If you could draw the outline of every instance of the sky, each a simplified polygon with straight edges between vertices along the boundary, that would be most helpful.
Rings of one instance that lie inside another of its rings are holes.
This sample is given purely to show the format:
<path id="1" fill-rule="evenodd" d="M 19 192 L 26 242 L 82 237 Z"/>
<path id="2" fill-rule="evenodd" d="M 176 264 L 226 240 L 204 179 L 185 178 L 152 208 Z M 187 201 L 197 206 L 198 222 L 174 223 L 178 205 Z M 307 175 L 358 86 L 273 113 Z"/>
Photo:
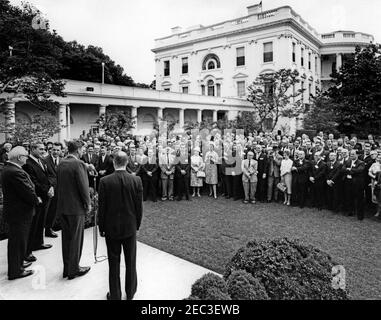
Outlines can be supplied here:
<path id="1" fill-rule="evenodd" d="M 261 2 L 258 0 L 128 0 L 27 0 L 40 10 L 48 18 L 51 29 L 55 29 L 67 42 L 75 40 L 84 45 L 93 45 L 102 47 L 104 52 L 124 68 L 126 74 L 132 77 L 134 81 L 150 84 L 154 78 L 155 69 L 153 49 L 155 39 L 171 35 L 171 28 L 175 26 L 187 27 L 199 24 L 206 26 L 247 15 L 246 7 Z M 381 0 L 263 0 L 263 11 L 286 5 L 291 6 L 306 21 L 321 34 L 337 30 L 347 30 L 363 32 L 374 35 L 376 43 L 381 43 Z M 21 0 L 9 0 L 13 5 L 21 5 Z"/>

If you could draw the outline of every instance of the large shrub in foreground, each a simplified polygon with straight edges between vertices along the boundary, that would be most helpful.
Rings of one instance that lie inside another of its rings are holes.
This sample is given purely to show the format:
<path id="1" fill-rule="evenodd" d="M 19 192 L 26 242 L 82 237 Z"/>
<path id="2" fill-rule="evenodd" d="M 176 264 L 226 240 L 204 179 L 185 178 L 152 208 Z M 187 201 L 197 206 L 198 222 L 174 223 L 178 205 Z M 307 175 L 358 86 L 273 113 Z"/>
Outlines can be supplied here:
<path id="1" fill-rule="evenodd" d="M 270 241 L 250 242 L 244 247 L 238 250 L 226 267 L 224 278 L 228 279 L 233 272 L 237 270 L 244 270 L 260 281 L 270 299 L 295 299 L 299 300 L 308 299 L 322 299 L 335 300 L 348 299 L 347 293 L 341 289 L 334 289 L 332 286 L 332 277 L 331 273 L 334 263 L 329 255 L 312 246 L 307 246 L 303 245 L 297 240 L 289 240 L 285 238 Z"/>
<path id="2" fill-rule="evenodd" d="M 227 265 L 223 278 L 213 274 L 207 274 L 195 282 L 192 288 L 192 293 L 188 300 L 228 299 L 239 300 L 264 300 L 268 299 L 281 300 L 304 300 L 308 299 L 321 300 L 343 300 L 348 299 L 347 292 L 341 289 L 334 289 L 332 285 L 332 268 L 335 264 L 329 255 L 312 246 L 303 245 L 297 240 L 291 240 L 285 238 L 267 241 L 253 241 L 248 243 L 246 247 L 240 248 Z"/>

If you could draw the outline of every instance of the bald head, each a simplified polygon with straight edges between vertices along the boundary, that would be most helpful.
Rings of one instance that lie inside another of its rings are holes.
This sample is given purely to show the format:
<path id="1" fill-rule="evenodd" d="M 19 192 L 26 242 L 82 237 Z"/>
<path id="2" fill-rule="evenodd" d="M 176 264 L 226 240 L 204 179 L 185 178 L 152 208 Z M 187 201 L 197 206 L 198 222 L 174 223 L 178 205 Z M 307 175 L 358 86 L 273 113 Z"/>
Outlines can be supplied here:
<path id="1" fill-rule="evenodd" d="M 24 147 L 20 146 L 16 146 L 9 152 L 8 157 L 9 161 L 19 164 L 21 166 L 25 164 L 26 160 L 28 157 L 28 153 L 26 149 Z"/>
<path id="2" fill-rule="evenodd" d="M 126 153 L 122 151 L 118 151 L 114 153 L 114 157 L 113 161 L 115 170 L 120 169 L 125 169 L 128 161 L 128 158 Z"/>

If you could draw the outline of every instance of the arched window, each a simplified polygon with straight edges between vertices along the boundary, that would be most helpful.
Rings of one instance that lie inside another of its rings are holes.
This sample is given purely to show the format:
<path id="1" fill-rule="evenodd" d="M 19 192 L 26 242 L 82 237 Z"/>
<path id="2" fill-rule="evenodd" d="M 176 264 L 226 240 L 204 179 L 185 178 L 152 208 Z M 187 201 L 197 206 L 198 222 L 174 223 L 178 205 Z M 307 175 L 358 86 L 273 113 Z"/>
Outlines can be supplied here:
<path id="1" fill-rule="evenodd" d="M 202 70 L 209 70 L 218 69 L 221 67 L 220 60 L 218 56 L 214 54 L 209 54 L 204 58 L 202 66 Z"/>
<path id="2" fill-rule="evenodd" d="M 208 96 L 214 96 L 215 94 L 215 89 L 214 82 L 213 80 L 209 80 L 207 83 L 207 86 Z"/>

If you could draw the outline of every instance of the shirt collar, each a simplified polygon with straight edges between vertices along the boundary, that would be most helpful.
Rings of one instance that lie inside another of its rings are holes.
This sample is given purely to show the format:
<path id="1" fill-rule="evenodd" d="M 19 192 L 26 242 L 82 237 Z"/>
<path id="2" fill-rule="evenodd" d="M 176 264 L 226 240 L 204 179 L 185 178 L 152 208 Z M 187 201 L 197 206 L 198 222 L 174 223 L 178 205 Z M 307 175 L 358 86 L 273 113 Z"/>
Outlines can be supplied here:
<path id="1" fill-rule="evenodd" d="M 23 168 L 18 164 L 14 162 L 10 161 L 6 161 L 9 163 L 16 166 L 17 167 L 21 169 Z"/>
<path id="2" fill-rule="evenodd" d="M 40 164 L 40 159 L 37 158 L 32 155 L 30 155 L 30 158 L 34 160 L 36 163 Z"/>

